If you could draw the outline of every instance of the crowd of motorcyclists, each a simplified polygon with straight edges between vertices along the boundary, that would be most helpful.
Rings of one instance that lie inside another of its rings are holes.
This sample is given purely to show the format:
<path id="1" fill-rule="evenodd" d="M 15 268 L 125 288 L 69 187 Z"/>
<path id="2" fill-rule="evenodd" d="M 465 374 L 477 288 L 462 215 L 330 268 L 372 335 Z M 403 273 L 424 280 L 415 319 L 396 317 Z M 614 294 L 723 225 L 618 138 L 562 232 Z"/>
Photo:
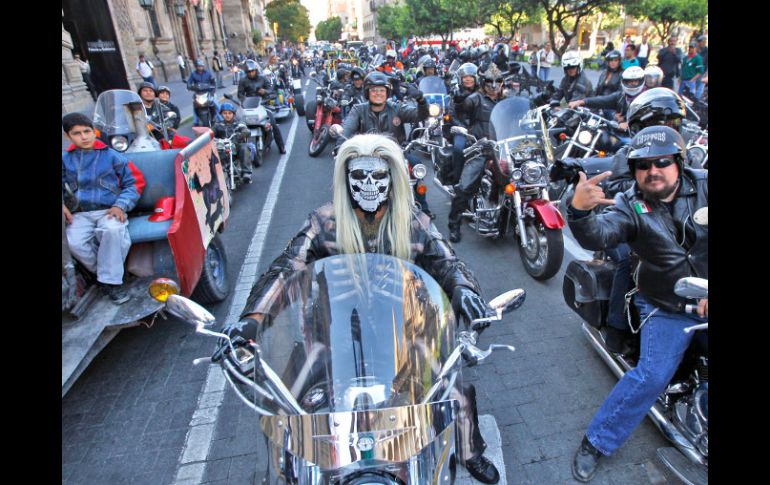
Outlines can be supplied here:
<path id="1" fill-rule="evenodd" d="M 255 284 L 240 322 L 229 325 L 225 333 L 239 346 L 259 338 L 269 320 L 265 303 L 294 269 L 339 252 L 382 252 L 418 262 L 442 284 L 456 311 L 470 321 L 495 313 L 482 299 L 477 280 L 435 228 L 423 184 L 415 180 L 422 158 L 415 147 L 436 155 L 418 130 L 435 128 L 446 156 L 436 156 L 433 169 L 441 172 L 441 184 L 451 188 L 452 199 L 447 224 L 449 242 L 461 242 L 463 224 L 484 186 L 485 172 L 498 173 L 510 157 L 509 179 L 520 166 L 496 142 L 493 111 L 504 100 L 522 97 L 541 122 L 534 132 L 547 163 L 552 184 L 561 176 L 572 186 L 563 202 L 565 219 L 578 242 L 586 249 L 601 251 L 614 265 L 602 336 L 609 353 L 634 357 L 636 367 L 624 375 L 588 427 L 572 464 L 574 478 L 584 483 L 592 479 L 602 458 L 618 449 L 669 385 L 694 337 L 681 331 L 685 326 L 704 323 L 708 315 L 707 297 L 699 301 L 695 312 L 685 312 L 686 300 L 673 291 L 678 279 L 688 277 L 707 278 L 708 229 L 696 223 L 695 211 L 708 206 L 707 157 L 696 161 L 688 148 L 707 138 L 707 97 L 691 99 L 662 86 L 664 72 L 656 65 L 621 67 L 622 54 L 614 49 L 604 55 L 605 66 L 595 86 L 587 77 L 579 52 L 567 51 L 560 60 L 564 75 L 557 87 L 530 74 L 505 43 L 462 49 L 453 45 L 443 52 L 427 44 L 381 50 L 370 46 L 338 50 L 293 50 L 261 60 L 224 56 L 238 71 L 237 99 L 220 104 L 210 100 L 208 118 L 195 111 L 195 123 L 212 127 L 215 138 L 231 140 L 237 179 L 251 184 L 255 159 L 261 160 L 251 124 L 239 115 L 253 97 L 281 103 L 279 91 L 296 100 L 292 80 L 313 77 L 316 91 L 302 107 L 316 147 L 320 137 L 335 137 L 334 204 L 317 209 L 287 249 Z M 187 142 L 176 135 L 180 120 L 179 109 L 170 102 L 171 89 L 145 82 L 137 89 L 157 138 L 182 145 Z M 479 433 L 474 391 L 470 385 L 461 396 L 471 432 L 460 435 L 465 447 L 461 462 L 478 481 L 497 484 L 499 472 L 481 453 L 485 445 Z M 189 90 L 215 92 L 215 79 L 200 60 L 187 81 Z M 438 115 L 422 88 L 426 79 L 438 79 L 448 100 Z M 267 110 L 265 124 L 282 155 L 287 151 L 273 108 Z M 623 141 L 604 148 L 601 129 Z M 498 187 L 510 197 L 520 197 L 515 182 Z M 594 162 L 607 170 L 589 178 L 587 167 Z M 567 147 L 577 145 L 582 151 L 562 157 Z M 565 121 L 568 112 L 576 113 L 577 127 Z M 641 323 L 634 331 L 629 324 L 633 312 Z M 327 124 L 340 119 L 341 129 L 335 132 Z M 218 351 L 220 359 L 229 351 L 224 345 Z M 361 188 L 370 182 L 376 189 Z M 586 142 L 580 134 L 591 133 Z"/>

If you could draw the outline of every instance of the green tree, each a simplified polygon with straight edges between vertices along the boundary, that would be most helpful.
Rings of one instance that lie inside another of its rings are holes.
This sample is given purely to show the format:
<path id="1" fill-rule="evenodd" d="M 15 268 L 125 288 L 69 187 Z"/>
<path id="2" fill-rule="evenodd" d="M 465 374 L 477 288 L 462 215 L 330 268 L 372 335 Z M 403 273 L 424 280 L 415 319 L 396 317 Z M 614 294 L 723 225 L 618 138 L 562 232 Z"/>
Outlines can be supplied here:
<path id="1" fill-rule="evenodd" d="M 273 0 L 265 9 L 265 15 L 272 25 L 278 23 L 278 31 L 275 37 L 295 42 L 306 39 L 310 31 L 311 27 L 309 16 L 307 8 L 301 5 L 298 0 Z"/>
<path id="2" fill-rule="evenodd" d="M 335 42 L 340 39 L 342 31 L 342 23 L 339 16 L 335 16 L 323 21 L 319 22 L 316 27 L 315 34 L 317 40 L 323 40 L 331 42 Z"/>
<path id="3" fill-rule="evenodd" d="M 442 39 L 442 49 L 452 37 L 452 33 L 456 30 L 483 24 L 487 19 L 481 20 L 487 4 L 484 0 L 473 1 L 467 0 L 406 0 L 406 4 L 409 9 L 410 15 L 414 22 L 415 26 L 414 34 L 421 36 L 439 35 Z"/>
<path id="4" fill-rule="evenodd" d="M 490 17 L 487 17 L 486 23 L 495 29 L 499 37 L 503 37 L 507 35 L 512 39 L 521 26 L 540 23 L 543 19 L 543 10 L 538 0 L 510 0 L 497 2 L 496 9 Z"/>
<path id="5" fill-rule="evenodd" d="M 256 29 L 252 29 L 252 40 L 255 45 L 256 46 L 260 46 L 259 45 L 262 40 L 262 35 L 260 31 Z"/>
<path id="6" fill-rule="evenodd" d="M 662 40 L 668 39 L 674 27 L 680 24 L 701 25 L 708 14 L 708 5 L 707 0 L 642 0 L 627 5 L 627 13 L 639 19 L 645 19 L 649 20 Z"/>
<path id="7" fill-rule="evenodd" d="M 396 40 L 406 37 L 415 32 L 416 28 L 413 18 L 407 5 L 395 4 L 397 5 L 385 5 L 378 8 L 376 17 L 377 27 L 377 32 L 383 37 L 387 39 Z"/>
<path id="8" fill-rule="evenodd" d="M 599 11 L 607 11 L 615 5 L 624 4 L 634 0 L 538 0 L 543 9 L 546 20 L 548 22 L 549 38 L 554 52 L 560 59 L 580 30 L 581 22 Z M 557 31 L 564 37 L 564 43 L 560 45 L 555 44 Z"/>

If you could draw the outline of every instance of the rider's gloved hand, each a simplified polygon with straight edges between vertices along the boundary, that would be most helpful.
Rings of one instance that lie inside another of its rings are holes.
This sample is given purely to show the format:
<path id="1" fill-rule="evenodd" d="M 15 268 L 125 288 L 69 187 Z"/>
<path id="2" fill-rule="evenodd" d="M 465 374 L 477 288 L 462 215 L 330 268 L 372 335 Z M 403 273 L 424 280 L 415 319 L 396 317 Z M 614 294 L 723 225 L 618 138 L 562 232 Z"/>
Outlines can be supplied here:
<path id="1" fill-rule="evenodd" d="M 481 140 L 480 144 L 482 149 L 482 153 L 486 158 L 490 159 L 494 159 L 497 154 L 497 145 L 495 141 L 491 140 Z"/>
<path id="2" fill-rule="evenodd" d="M 421 90 L 420 90 L 416 87 L 412 85 L 408 85 L 406 94 L 410 97 L 414 99 L 419 102 L 423 100 L 423 94 Z"/>
<path id="3" fill-rule="evenodd" d="M 462 317 L 466 328 L 476 319 L 494 317 L 497 313 L 475 292 L 469 288 L 462 286 L 457 286 L 453 292 L 452 301 L 452 306 L 455 314 Z M 472 328 L 480 333 L 490 325 L 490 321 L 474 323 Z"/>
<path id="4" fill-rule="evenodd" d="M 253 341 L 257 338 L 257 333 L 263 327 L 256 319 L 246 317 L 235 323 L 230 324 L 225 327 L 222 332 L 230 337 L 233 347 L 239 347 L 246 346 L 250 340 Z M 216 362 L 222 359 L 223 357 L 231 352 L 230 346 L 226 340 L 220 339 L 217 349 L 212 357 L 212 361 Z"/>

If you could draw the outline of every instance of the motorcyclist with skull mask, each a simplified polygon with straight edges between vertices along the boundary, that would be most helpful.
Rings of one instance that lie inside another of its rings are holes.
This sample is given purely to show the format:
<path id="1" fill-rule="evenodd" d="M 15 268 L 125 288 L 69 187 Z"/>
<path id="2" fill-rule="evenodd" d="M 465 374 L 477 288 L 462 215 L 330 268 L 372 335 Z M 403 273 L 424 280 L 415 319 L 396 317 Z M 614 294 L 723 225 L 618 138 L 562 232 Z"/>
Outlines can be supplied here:
<path id="1" fill-rule="evenodd" d="M 233 340 L 234 345 L 244 345 L 249 339 L 259 343 L 263 330 L 272 324 L 272 317 L 281 309 L 276 307 L 285 284 L 292 274 L 303 269 L 313 262 L 333 255 L 373 252 L 394 256 L 414 263 L 433 276 L 447 294 L 451 295 L 453 308 L 458 316 L 467 322 L 496 314 L 482 299 L 478 281 L 464 263 L 460 261 L 427 216 L 416 208 L 409 183 L 409 177 L 400 147 L 390 137 L 368 134 L 355 136 L 343 143 L 336 158 L 333 179 L 333 202 L 313 211 L 302 228 L 254 285 L 238 322 L 223 329 Z M 482 455 L 486 446 L 479 430 L 474 387 L 469 384 L 452 396 L 461 402 L 459 459 L 475 478 L 486 483 L 497 483 L 499 475 L 494 465 Z M 213 359 L 228 358 L 229 346 L 224 344 Z"/>
<path id="2" fill-rule="evenodd" d="M 468 124 L 471 134 L 479 139 L 487 137 L 489 130 L 490 118 L 493 108 L 503 97 L 503 74 L 493 62 L 486 70 L 480 74 L 481 90 L 467 97 L 462 105 L 465 112 L 469 114 Z M 475 157 L 465 163 L 461 173 L 459 182 L 455 187 L 455 195 L 452 201 L 449 216 L 449 238 L 451 242 L 459 242 L 461 238 L 461 217 L 463 212 L 468 206 L 468 202 L 478 188 L 483 171 L 485 161 L 494 156 L 492 145 L 488 145 L 482 156 Z"/>
<path id="3" fill-rule="evenodd" d="M 267 97 L 272 96 L 274 93 L 271 83 L 266 77 L 259 75 L 258 71 L 259 67 L 257 62 L 249 59 L 245 63 L 245 68 L 247 75 L 241 79 L 238 85 L 237 95 L 241 102 L 247 97 L 255 97 L 253 96 Z M 283 137 L 279 127 L 276 122 L 274 114 L 270 109 L 266 109 L 270 122 L 276 144 L 281 154 L 286 153 Z"/>
<path id="4" fill-rule="evenodd" d="M 417 101 L 417 108 L 407 103 L 396 103 L 389 100 L 392 90 L 388 77 L 382 73 L 374 71 L 368 74 L 364 81 L 364 89 L 365 97 L 368 101 L 352 107 L 343 123 L 344 137 L 337 138 L 337 148 L 346 140 L 357 134 L 372 133 L 386 134 L 390 136 L 402 145 L 406 138 L 404 123 L 415 124 L 426 119 L 429 115 L 428 106 L 421 91 L 412 85 L 407 85 L 407 94 Z M 425 195 L 416 194 L 417 200 L 424 211 L 432 217 Z M 409 153 L 406 158 L 413 164 L 420 162 L 415 155 Z"/>

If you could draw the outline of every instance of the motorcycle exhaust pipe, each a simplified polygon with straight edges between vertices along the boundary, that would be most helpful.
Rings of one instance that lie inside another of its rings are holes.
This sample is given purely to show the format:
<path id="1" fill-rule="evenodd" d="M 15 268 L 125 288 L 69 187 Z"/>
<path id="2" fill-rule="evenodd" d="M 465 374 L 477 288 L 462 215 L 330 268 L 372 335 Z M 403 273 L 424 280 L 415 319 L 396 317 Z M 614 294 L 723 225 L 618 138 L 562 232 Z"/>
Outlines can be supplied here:
<path id="1" fill-rule="evenodd" d="M 685 438 L 670 420 L 666 419 L 660 411 L 653 405 L 648 414 L 648 416 L 669 441 L 673 443 L 677 449 L 691 460 L 703 465 L 707 465 L 706 460 L 690 441 Z M 625 374 L 625 372 L 614 358 L 607 350 L 601 341 L 597 331 L 590 328 L 583 321 L 582 329 L 591 344 L 618 379 L 622 378 Z"/>

